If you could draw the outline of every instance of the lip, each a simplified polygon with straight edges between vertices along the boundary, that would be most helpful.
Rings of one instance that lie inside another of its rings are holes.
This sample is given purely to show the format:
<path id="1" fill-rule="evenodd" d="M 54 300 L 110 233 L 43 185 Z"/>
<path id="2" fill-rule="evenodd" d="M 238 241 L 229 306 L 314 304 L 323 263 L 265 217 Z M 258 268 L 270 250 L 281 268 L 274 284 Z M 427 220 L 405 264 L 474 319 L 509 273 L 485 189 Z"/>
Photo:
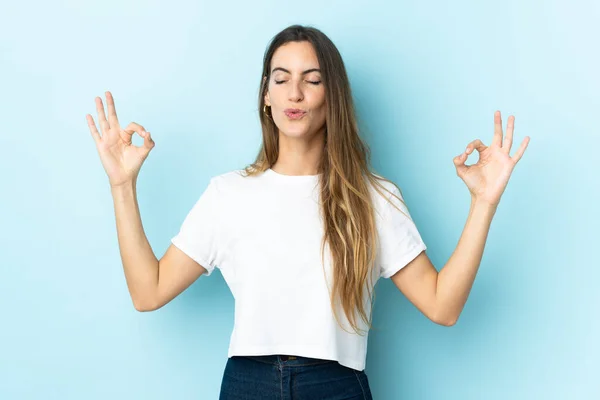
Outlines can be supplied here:
<path id="1" fill-rule="evenodd" d="M 284 110 L 285 115 L 289 118 L 292 119 L 299 119 L 303 117 L 308 112 L 304 111 L 306 110 L 289 108 Z"/>

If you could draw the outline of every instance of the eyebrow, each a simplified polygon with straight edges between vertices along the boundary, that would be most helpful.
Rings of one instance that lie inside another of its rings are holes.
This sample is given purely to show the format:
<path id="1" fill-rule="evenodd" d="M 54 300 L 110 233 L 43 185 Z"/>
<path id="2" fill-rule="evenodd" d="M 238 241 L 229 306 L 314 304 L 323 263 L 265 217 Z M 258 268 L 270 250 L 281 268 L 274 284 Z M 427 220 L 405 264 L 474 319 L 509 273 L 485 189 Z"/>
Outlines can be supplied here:
<path id="1" fill-rule="evenodd" d="M 309 74 L 307 73 L 314 72 L 319 72 L 320 74 L 321 70 L 318 68 L 312 68 L 302 72 L 302 75 Z M 291 73 L 290 71 L 284 68 L 280 67 L 275 67 L 271 72 L 272 74 L 277 71 L 279 70 L 289 74 Z"/>

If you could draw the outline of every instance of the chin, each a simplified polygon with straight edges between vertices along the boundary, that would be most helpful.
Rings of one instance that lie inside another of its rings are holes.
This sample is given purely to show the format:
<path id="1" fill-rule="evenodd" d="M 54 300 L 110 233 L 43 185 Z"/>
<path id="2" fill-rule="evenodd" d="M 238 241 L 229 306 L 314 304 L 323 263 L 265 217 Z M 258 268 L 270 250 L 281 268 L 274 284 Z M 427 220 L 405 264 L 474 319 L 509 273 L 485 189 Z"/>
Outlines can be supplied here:
<path id="1" fill-rule="evenodd" d="M 285 131 L 281 131 L 281 134 L 287 137 L 295 139 L 307 138 L 310 136 L 309 132 L 305 131 L 306 130 L 298 131 L 292 131 L 289 130 Z"/>
<path id="2" fill-rule="evenodd" d="M 307 126 L 291 126 L 291 127 L 288 125 L 283 127 L 283 129 L 279 129 L 280 133 L 285 136 L 292 138 L 300 138 L 309 136 L 309 131 Z"/>

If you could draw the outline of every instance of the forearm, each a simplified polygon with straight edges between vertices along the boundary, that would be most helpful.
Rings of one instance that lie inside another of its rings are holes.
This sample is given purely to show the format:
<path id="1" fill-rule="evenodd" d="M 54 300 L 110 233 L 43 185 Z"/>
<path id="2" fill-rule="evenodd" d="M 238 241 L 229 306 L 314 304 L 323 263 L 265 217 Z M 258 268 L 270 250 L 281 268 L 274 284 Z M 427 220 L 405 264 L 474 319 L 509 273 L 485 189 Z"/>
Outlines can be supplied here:
<path id="1" fill-rule="evenodd" d="M 439 272 L 437 281 L 436 298 L 436 315 L 439 320 L 448 322 L 452 324 L 456 322 L 466 302 L 480 265 L 491 222 L 497 207 L 472 199 L 468 217 L 463 231 L 456 248 L 444 267 Z"/>
<path id="2" fill-rule="evenodd" d="M 110 187 L 113 198 L 119 247 L 126 280 L 129 292 L 136 309 L 141 310 L 151 307 L 151 302 L 158 284 L 158 261 L 148 241 L 143 228 L 136 195 L 136 183 L 116 187 Z"/>

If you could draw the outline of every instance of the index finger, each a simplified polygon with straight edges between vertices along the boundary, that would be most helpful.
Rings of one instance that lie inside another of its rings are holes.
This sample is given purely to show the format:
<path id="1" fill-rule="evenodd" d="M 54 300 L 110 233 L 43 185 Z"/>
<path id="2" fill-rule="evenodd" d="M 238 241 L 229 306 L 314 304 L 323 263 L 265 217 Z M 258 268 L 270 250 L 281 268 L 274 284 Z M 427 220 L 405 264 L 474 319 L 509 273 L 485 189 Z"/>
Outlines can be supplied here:
<path id="1" fill-rule="evenodd" d="M 125 134 L 124 136 L 122 135 L 123 140 L 128 144 L 132 144 L 132 138 L 133 134 L 137 132 L 141 137 L 145 137 L 144 131 L 145 132 L 146 132 L 145 128 L 141 125 L 134 122 L 130 122 L 127 127 L 121 131 L 121 132 Z"/>

